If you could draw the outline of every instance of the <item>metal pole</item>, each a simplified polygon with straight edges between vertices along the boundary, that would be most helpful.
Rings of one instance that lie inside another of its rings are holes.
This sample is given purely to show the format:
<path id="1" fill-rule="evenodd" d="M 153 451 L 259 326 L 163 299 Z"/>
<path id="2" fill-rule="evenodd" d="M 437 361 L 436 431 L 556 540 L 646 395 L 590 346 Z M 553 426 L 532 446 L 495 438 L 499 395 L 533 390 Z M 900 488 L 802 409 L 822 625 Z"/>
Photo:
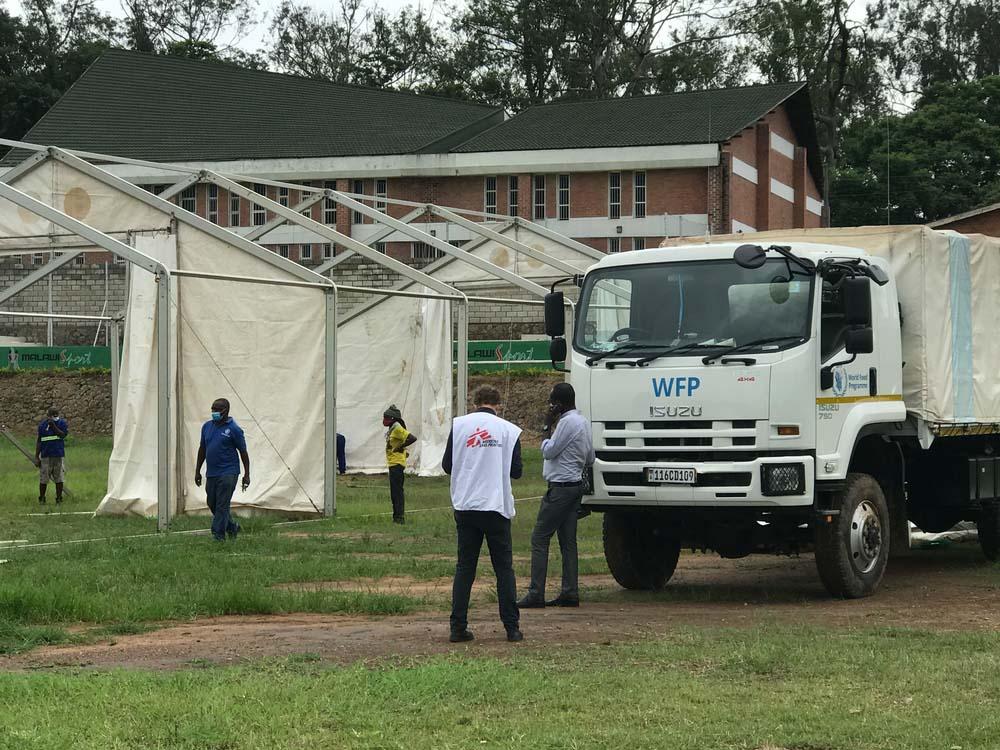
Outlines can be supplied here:
<path id="1" fill-rule="evenodd" d="M 171 500 L 170 493 L 171 486 L 170 447 L 171 408 L 170 399 L 170 343 L 169 319 L 170 301 L 170 278 L 167 272 L 158 272 L 156 275 L 157 287 L 156 325 L 157 357 L 157 501 L 158 516 L 157 525 L 158 531 L 166 531 L 169 527 L 171 512 L 170 504 Z"/>
<path id="2" fill-rule="evenodd" d="M 113 319 L 109 325 L 110 337 L 111 375 L 112 437 L 115 433 L 115 424 L 120 373 L 120 325 L 118 319 Z"/>
<path id="3" fill-rule="evenodd" d="M 456 301 L 457 351 L 457 368 L 456 401 L 455 416 L 461 416 L 467 414 L 468 394 L 468 332 L 469 312 L 467 300 Z"/>
<path id="4" fill-rule="evenodd" d="M 337 433 L 336 372 L 337 363 L 336 350 L 337 306 L 336 287 L 329 287 L 325 290 L 326 310 L 326 320 L 325 337 L 326 341 L 325 362 L 325 408 L 326 412 L 325 427 L 324 478 L 324 515 L 330 517 L 336 514 Z"/>
<path id="5" fill-rule="evenodd" d="M 53 277 L 51 273 L 48 277 L 47 304 L 47 313 L 51 316 L 53 312 Z M 54 346 L 53 331 L 53 321 L 50 317 L 47 322 L 47 346 L 50 347 Z M 54 258 L 54 254 L 50 249 L 49 258 L 49 264 Z"/>

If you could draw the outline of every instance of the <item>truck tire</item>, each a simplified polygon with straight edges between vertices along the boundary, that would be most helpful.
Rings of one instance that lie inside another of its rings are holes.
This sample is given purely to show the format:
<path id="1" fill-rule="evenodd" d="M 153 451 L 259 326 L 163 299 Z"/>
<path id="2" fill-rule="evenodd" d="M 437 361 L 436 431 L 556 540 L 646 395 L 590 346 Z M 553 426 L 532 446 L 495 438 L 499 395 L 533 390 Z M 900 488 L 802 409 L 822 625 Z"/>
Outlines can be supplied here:
<path id="1" fill-rule="evenodd" d="M 840 515 L 834 517 L 832 523 L 822 523 L 815 529 L 815 556 L 818 572 L 825 587 L 832 596 L 842 598 L 859 598 L 871 595 L 877 588 L 883 576 L 889 555 L 890 521 L 886 500 L 878 482 L 868 474 L 848 474 L 840 504 Z"/>
<path id="2" fill-rule="evenodd" d="M 994 502 L 987 504 L 981 509 L 977 523 L 977 529 L 980 546 L 987 559 L 994 562 L 1000 559 L 1000 504 Z"/>
<path id="3" fill-rule="evenodd" d="M 622 587 L 632 590 L 661 590 L 674 572 L 680 553 L 680 541 L 667 534 L 646 514 L 622 511 L 609 511 L 604 513 L 603 526 L 603 540 L 605 556 L 613 577 Z"/>

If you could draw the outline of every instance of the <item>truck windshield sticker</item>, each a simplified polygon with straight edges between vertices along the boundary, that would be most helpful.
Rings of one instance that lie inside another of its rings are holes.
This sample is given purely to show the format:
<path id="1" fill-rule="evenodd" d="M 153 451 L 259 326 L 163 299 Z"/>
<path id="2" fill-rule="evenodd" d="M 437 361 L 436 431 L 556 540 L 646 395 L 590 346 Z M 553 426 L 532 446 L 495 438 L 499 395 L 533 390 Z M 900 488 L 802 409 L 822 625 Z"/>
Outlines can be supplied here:
<path id="1" fill-rule="evenodd" d="M 675 376 L 675 377 L 652 378 L 653 394 L 655 398 L 670 397 L 692 397 L 694 393 L 700 386 L 700 378 L 696 377 Z"/>

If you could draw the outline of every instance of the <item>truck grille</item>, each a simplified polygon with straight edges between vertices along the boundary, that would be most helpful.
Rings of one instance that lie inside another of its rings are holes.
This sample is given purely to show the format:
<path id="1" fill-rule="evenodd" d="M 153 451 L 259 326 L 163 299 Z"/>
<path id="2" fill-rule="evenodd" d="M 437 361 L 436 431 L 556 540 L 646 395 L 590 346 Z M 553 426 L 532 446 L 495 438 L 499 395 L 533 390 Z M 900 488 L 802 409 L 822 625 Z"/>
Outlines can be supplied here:
<path id="1" fill-rule="evenodd" d="M 596 436 L 595 447 L 600 451 L 604 448 L 623 448 L 643 455 L 642 448 L 665 448 L 695 451 L 699 449 L 711 448 L 716 449 L 753 448 L 758 444 L 758 424 L 756 420 L 656 420 L 637 422 L 600 422 L 600 434 Z M 606 460 L 631 460 L 628 458 L 615 458 Z"/>

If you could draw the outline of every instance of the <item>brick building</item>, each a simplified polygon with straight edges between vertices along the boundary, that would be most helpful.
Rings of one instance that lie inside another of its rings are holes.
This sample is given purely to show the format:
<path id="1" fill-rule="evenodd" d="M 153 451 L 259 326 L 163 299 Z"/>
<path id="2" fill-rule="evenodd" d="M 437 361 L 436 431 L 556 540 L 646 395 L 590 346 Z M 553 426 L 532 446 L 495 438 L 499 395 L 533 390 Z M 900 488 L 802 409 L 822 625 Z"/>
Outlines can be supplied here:
<path id="1" fill-rule="evenodd" d="M 993 236 L 1000 236 L 1000 202 L 988 205 L 932 222 L 928 226 L 937 229 L 948 229 L 967 234 L 981 234 Z"/>
<path id="2" fill-rule="evenodd" d="M 299 184 L 376 196 L 376 207 L 400 218 L 413 208 L 377 202 L 389 198 L 444 205 L 501 216 L 520 215 L 606 252 L 652 248 L 665 237 L 820 226 L 824 212 L 820 199 L 823 176 L 807 88 L 799 82 L 632 98 L 542 105 L 509 117 L 500 109 L 472 103 L 323 82 L 205 62 L 111 50 L 97 61 L 25 137 L 26 141 Z M 173 198 L 180 206 L 243 234 L 272 220 L 271 214 L 215 186 L 198 184 Z M 315 267 L 339 250 L 303 228 L 285 225 L 257 240 L 280 254 Z M 305 209 L 311 217 L 368 244 L 380 226 L 329 201 Z M 391 234 L 375 246 L 390 255 L 420 265 L 436 257 L 435 249 Z M 155 191 L 178 176 L 141 166 L 116 166 L 116 172 Z M 424 219 L 421 227 L 459 246 L 472 238 L 467 230 Z M 293 207 L 304 197 L 299 190 L 251 184 L 255 190 Z M 15 275 L 48 260 L 41 255 L 18 261 L 0 261 L 0 274 Z M 104 254 L 88 253 L 75 260 L 84 267 L 108 262 Z M 94 275 L 94 288 L 103 299 L 104 279 Z M 12 152 L 0 165 L 0 170 L 23 156 Z"/>

